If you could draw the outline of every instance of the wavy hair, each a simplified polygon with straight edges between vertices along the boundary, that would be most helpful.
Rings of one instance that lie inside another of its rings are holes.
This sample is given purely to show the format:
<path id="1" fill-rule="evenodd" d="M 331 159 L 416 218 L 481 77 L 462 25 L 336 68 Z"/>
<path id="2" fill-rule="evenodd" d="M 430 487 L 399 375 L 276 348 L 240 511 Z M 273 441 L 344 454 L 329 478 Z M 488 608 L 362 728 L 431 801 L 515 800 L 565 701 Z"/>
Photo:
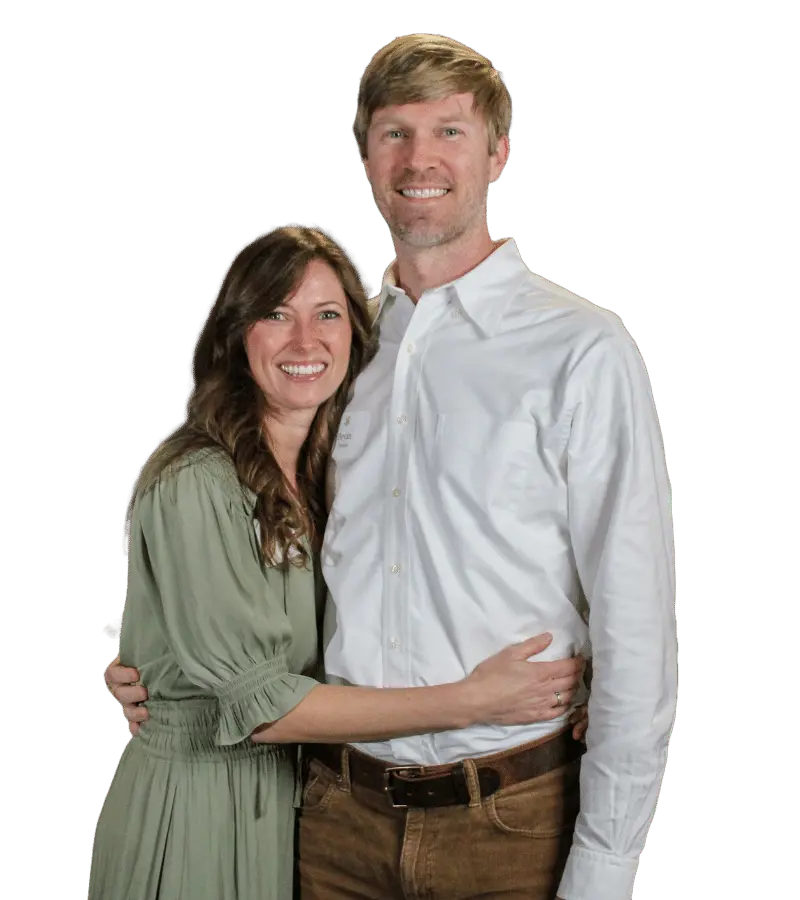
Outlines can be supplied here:
<path id="1" fill-rule="evenodd" d="M 259 524 L 264 560 L 274 566 L 290 560 L 296 565 L 305 565 L 309 557 L 301 538 L 308 537 L 312 547 L 319 549 L 326 519 L 324 486 L 327 464 L 339 421 L 356 377 L 374 355 L 376 347 L 366 295 L 356 268 L 339 245 L 319 229 L 288 225 L 261 237 L 242 250 L 231 265 L 197 343 L 193 363 L 194 386 L 189 399 L 185 422 L 161 443 L 144 466 L 136 483 L 128 509 L 128 526 L 136 498 L 192 452 L 206 448 L 219 448 L 231 458 L 240 482 L 256 494 L 255 517 Z M 244 344 L 248 329 L 284 303 L 298 287 L 310 262 L 320 260 L 334 269 L 346 296 L 352 336 L 349 364 L 342 385 L 318 409 L 298 458 L 296 492 L 286 479 L 273 452 L 263 425 L 270 401 L 252 378 Z"/>

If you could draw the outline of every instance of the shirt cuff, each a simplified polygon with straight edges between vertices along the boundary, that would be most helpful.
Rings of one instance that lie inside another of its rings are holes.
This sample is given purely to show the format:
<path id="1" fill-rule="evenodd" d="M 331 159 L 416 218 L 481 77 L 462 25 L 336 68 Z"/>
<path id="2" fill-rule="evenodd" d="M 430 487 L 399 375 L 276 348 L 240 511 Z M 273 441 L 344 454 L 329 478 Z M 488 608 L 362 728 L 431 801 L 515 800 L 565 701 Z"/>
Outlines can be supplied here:
<path id="1" fill-rule="evenodd" d="M 631 900 L 635 876 L 638 865 L 638 858 L 624 858 L 573 845 L 557 894 L 561 900 Z"/>

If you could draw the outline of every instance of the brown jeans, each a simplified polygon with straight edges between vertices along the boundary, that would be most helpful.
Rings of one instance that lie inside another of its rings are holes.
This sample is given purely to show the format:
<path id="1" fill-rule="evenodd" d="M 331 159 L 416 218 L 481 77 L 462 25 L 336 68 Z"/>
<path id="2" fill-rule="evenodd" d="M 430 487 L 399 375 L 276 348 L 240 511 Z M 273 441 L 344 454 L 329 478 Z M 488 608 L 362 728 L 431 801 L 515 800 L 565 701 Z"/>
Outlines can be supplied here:
<path id="1" fill-rule="evenodd" d="M 420 809 L 393 809 L 386 795 L 350 782 L 347 773 L 338 777 L 317 760 L 311 760 L 299 820 L 297 896 L 302 900 L 462 900 L 477 898 L 485 900 L 554 900 L 569 851 L 579 801 L 579 760 L 480 799 L 473 760 L 464 761 L 471 800 L 470 805 Z"/>

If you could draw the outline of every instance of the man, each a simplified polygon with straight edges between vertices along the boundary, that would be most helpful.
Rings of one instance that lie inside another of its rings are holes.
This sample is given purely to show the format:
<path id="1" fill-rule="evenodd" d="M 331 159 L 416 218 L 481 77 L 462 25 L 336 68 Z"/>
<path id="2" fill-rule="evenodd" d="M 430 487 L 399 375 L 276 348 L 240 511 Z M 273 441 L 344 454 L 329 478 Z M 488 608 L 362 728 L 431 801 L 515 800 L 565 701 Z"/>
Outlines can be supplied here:
<path id="1" fill-rule="evenodd" d="M 481 727 L 352 747 L 312 746 L 299 832 L 300 894 L 305 899 L 414 897 L 621 900 L 629 896 L 663 772 L 676 695 L 674 588 L 669 486 L 647 375 L 635 345 L 617 317 L 528 272 L 512 240 L 492 242 L 486 220 L 487 187 L 500 176 L 509 154 L 510 96 L 490 61 L 453 40 L 429 35 L 400 37 L 375 55 L 362 77 L 354 131 L 376 203 L 390 229 L 396 252 L 375 305 L 380 352 L 360 378 L 342 422 L 331 466 L 332 501 L 321 565 L 329 590 L 324 633 L 326 674 L 329 681 L 389 687 L 438 683 L 464 677 L 483 657 L 514 640 L 545 631 L 552 633 L 551 658 L 592 652 L 593 666 L 586 754 L 571 737 L 566 718 L 524 727 Z"/>

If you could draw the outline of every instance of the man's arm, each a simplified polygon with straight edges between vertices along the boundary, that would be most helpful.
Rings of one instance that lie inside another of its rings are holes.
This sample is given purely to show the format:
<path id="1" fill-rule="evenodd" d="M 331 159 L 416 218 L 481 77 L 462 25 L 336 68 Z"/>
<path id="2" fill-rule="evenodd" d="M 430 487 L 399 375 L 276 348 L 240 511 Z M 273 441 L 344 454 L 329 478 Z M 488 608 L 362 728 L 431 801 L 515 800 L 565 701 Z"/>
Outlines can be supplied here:
<path id="1" fill-rule="evenodd" d="M 587 746 L 581 769 L 581 810 L 576 824 L 573 846 L 558 893 L 563 900 L 623 900 L 630 897 L 638 860 L 654 810 L 666 761 L 667 745 L 675 710 L 677 682 L 673 547 L 670 492 L 659 428 L 646 371 L 633 341 L 619 322 L 613 323 L 608 333 L 599 337 L 576 365 L 574 373 L 574 412 L 568 450 L 568 487 L 570 534 L 580 579 L 590 607 L 589 626 L 593 657 L 593 681 L 590 695 Z"/>
<path id="2" fill-rule="evenodd" d="M 144 686 L 138 684 L 139 674 L 137 669 L 122 666 L 118 657 L 105 669 L 104 678 L 106 685 L 111 693 L 123 706 L 124 713 L 129 722 L 130 733 L 134 736 L 138 734 L 140 724 L 149 718 L 149 713 L 145 707 L 138 705 L 148 699 L 148 693 Z"/>

